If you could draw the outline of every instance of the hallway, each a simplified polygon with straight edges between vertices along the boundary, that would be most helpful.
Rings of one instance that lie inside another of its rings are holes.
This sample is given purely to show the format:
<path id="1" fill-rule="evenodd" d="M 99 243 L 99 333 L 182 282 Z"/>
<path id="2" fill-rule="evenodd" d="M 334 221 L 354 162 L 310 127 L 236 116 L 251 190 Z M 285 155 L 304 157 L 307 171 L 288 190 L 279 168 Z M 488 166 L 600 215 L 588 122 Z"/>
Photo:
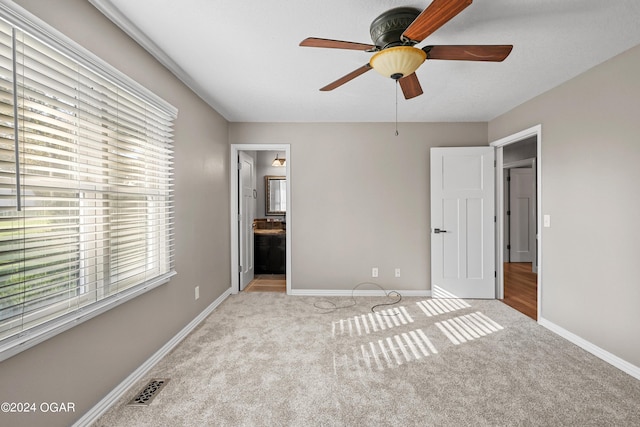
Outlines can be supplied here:
<path id="1" fill-rule="evenodd" d="M 537 274 L 532 272 L 532 263 L 504 263 L 504 298 L 502 301 L 506 304 L 519 311 L 531 318 L 537 321 Z"/>

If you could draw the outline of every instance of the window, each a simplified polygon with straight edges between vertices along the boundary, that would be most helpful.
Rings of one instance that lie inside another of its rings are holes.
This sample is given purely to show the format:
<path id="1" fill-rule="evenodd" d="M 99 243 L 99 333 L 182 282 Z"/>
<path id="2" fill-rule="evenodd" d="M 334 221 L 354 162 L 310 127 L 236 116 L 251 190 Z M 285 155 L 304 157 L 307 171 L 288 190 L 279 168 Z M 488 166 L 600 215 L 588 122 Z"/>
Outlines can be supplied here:
<path id="1" fill-rule="evenodd" d="M 0 20 L 0 343 L 1 359 L 16 353 L 15 346 L 28 347 L 68 327 L 82 318 L 90 317 L 145 290 L 165 282 L 173 275 L 172 125 L 177 113 L 174 108 L 152 96 L 106 65 L 85 60 L 77 54 L 79 47 L 60 47 L 59 41 L 47 43 L 42 35 L 33 35 L 14 23 Z"/>

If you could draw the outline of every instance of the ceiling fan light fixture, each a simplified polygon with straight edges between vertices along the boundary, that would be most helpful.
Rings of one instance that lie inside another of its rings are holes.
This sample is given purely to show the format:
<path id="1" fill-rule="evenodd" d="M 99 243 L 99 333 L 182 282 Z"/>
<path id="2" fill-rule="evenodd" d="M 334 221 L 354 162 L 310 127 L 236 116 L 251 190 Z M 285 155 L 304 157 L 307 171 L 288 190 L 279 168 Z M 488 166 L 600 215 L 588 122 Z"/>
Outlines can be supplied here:
<path id="1" fill-rule="evenodd" d="M 410 46 L 397 46 L 384 49 L 374 54 L 371 58 L 369 63 L 373 69 L 385 77 L 389 77 L 395 80 L 409 75 L 416 71 L 419 66 L 426 60 L 426 53 L 421 49 Z"/>

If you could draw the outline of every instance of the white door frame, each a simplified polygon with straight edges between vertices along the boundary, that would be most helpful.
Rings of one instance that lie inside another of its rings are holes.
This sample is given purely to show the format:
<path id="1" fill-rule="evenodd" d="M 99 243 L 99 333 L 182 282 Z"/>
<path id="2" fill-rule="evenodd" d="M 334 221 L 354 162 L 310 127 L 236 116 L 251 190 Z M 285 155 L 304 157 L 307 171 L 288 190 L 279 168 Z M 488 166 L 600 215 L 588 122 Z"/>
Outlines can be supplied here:
<path id="1" fill-rule="evenodd" d="M 291 191 L 290 169 L 291 161 L 290 144 L 231 144 L 230 149 L 230 196 L 231 202 L 230 215 L 231 234 L 230 238 L 231 258 L 231 293 L 236 295 L 239 291 L 239 236 L 238 213 L 239 194 L 238 173 L 238 153 L 241 151 L 284 151 L 286 160 L 285 171 L 287 182 L 286 188 L 287 206 L 285 218 L 287 231 L 286 236 L 286 293 L 290 295 L 292 282 L 291 247 L 292 226 Z"/>
<path id="2" fill-rule="evenodd" d="M 496 212 L 497 219 L 496 226 L 496 266 L 497 274 L 496 289 L 497 299 L 504 299 L 504 272 L 503 268 L 504 260 L 504 209 L 504 168 L 503 147 L 510 144 L 535 136 L 537 140 L 537 152 L 536 171 L 537 187 L 536 191 L 537 207 L 537 258 L 538 262 L 537 283 L 537 314 L 538 322 L 542 317 L 542 240 L 542 128 L 541 124 L 532 127 L 490 143 L 490 145 L 496 148 L 496 199 L 497 203 Z"/>

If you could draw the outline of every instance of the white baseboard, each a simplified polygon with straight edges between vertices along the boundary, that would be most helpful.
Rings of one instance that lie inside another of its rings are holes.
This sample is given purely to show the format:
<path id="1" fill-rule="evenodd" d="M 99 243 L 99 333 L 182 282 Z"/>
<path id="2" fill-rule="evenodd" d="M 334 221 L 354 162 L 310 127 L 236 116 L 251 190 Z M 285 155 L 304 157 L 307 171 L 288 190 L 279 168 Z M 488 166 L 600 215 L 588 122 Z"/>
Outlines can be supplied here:
<path id="1" fill-rule="evenodd" d="M 601 348 L 573 333 L 543 318 L 539 318 L 538 323 L 542 326 L 548 329 L 599 358 L 628 374 L 640 380 L 640 368 Z"/>
<path id="2" fill-rule="evenodd" d="M 175 347 L 192 331 L 228 297 L 231 295 L 231 287 L 230 287 L 169 341 L 132 373 L 76 422 L 72 427 L 82 427 L 89 426 L 94 422 L 102 415 L 126 393 L 131 386 L 132 386 Z"/>
<path id="3" fill-rule="evenodd" d="M 349 297 L 354 296 L 384 296 L 383 291 L 378 289 L 370 290 L 333 290 L 311 289 L 292 289 L 289 294 L 293 296 L 318 296 L 322 297 L 335 296 L 345 296 Z M 400 295 L 410 297 L 431 297 L 431 290 L 392 290 L 386 289 L 386 293 L 393 292 L 398 292 Z"/>

